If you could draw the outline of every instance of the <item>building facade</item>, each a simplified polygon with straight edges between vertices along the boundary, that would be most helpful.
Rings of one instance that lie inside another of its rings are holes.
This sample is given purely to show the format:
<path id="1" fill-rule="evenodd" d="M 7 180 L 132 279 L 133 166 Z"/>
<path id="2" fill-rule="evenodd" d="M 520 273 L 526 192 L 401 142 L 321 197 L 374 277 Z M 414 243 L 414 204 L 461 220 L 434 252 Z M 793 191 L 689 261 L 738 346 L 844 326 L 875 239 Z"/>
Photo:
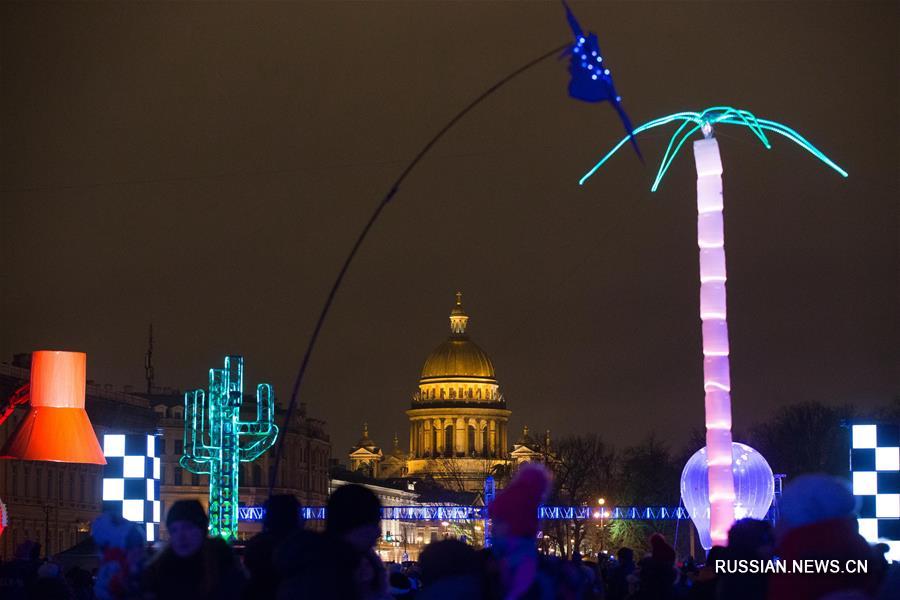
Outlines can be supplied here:
<path id="1" fill-rule="evenodd" d="M 350 450 L 350 468 L 378 478 L 404 477 L 417 478 L 432 478 L 449 488 L 477 492 L 482 491 L 486 476 L 511 467 L 537 454 L 517 445 L 517 456 L 511 455 L 508 437 L 508 424 L 511 413 L 502 394 L 491 359 L 467 334 L 469 318 L 462 305 L 462 293 L 457 293 L 456 302 L 450 313 L 450 335 L 426 358 L 410 408 L 406 412 L 409 422 L 409 450 L 404 452 L 396 439 L 391 453 L 385 453 L 369 436 L 365 427 L 361 440 Z"/>
<path id="2" fill-rule="evenodd" d="M 51 555 L 71 547 L 89 535 L 91 522 L 102 512 L 102 466 L 38 461 L 2 460 L 0 464 L 0 500 L 6 505 L 9 521 L 0 538 L 0 559 L 9 559 L 18 545 L 26 540 L 38 542 Z M 99 441 L 108 433 L 142 433 L 162 435 L 160 498 L 163 522 L 167 510 L 177 499 L 194 498 L 208 506 L 208 478 L 182 469 L 179 463 L 183 450 L 184 395 L 171 389 L 155 389 L 149 394 L 116 391 L 109 385 L 95 385 L 89 381 L 86 387 L 86 409 Z M 286 435 L 284 451 L 274 492 L 294 494 L 302 505 L 321 506 L 327 502 L 331 445 L 323 421 L 308 416 L 302 403 L 295 411 L 287 431 L 280 431 L 279 436 Z M 271 450 L 252 463 L 241 463 L 240 503 L 250 505 L 261 505 L 268 496 L 269 465 L 275 453 Z M 17 355 L 12 364 L 0 363 L 0 394 L 7 398 L 30 380 L 29 355 Z M 1 446 L 27 412 L 27 405 L 18 408 L 0 428 Z M 260 530 L 260 523 L 241 523 L 238 536 L 245 538 Z M 285 410 L 276 409 L 276 419 L 280 428 L 283 424 Z M 164 526 L 159 528 L 161 540 L 168 537 Z"/>

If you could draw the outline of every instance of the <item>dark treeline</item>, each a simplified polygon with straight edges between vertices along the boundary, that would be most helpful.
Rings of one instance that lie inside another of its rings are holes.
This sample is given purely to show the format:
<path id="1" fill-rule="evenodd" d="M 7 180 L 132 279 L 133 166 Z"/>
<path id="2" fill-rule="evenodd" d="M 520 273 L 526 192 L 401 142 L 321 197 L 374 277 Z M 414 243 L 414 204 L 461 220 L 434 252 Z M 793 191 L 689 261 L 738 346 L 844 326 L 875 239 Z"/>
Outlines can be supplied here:
<path id="1" fill-rule="evenodd" d="M 619 449 L 607 444 L 598 433 L 560 438 L 544 457 L 554 474 L 554 485 L 548 502 L 552 504 L 597 506 L 600 498 L 606 500 L 606 506 L 678 506 L 680 501 L 680 476 L 685 463 L 694 453 L 705 445 L 704 430 L 697 427 L 681 447 L 674 449 L 652 433 L 635 445 Z M 885 406 L 869 411 L 850 405 L 829 406 L 816 401 L 784 406 L 768 419 L 759 422 L 745 431 L 735 430 L 733 439 L 756 449 L 764 456 L 775 473 L 784 474 L 787 480 L 805 473 L 823 473 L 846 478 L 849 468 L 850 422 L 861 420 L 900 423 L 900 396 Z M 575 549 L 587 546 L 594 551 L 626 546 L 645 551 L 650 531 L 661 531 L 673 542 L 680 556 L 688 555 L 692 530 L 691 524 L 668 521 L 649 522 L 617 521 L 602 524 L 576 521 L 543 523 L 549 546 L 556 547 L 568 557 Z"/>

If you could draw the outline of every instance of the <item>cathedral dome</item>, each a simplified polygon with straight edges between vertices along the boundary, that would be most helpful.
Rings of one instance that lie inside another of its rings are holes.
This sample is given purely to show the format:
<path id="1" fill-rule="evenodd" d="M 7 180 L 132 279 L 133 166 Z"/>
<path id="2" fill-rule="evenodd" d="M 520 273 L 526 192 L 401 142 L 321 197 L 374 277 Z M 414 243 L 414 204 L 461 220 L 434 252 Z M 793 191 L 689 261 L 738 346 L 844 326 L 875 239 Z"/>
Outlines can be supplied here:
<path id="1" fill-rule="evenodd" d="M 495 375 L 494 368 L 487 354 L 473 342 L 467 339 L 451 339 L 444 342 L 433 351 L 426 360 L 421 375 L 421 379 L 471 377 L 494 379 Z"/>
<path id="2" fill-rule="evenodd" d="M 457 301 L 450 314 L 451 335 L 430 354 L 424 364 L 421 374 L 421 382 L 424 383 L 429 380 L 442 379 L 473 378 L 495 380 L 495 373 L 493 365 L 489 357 L 478 345 L 471 341 L 465 333 L 468 317 L 462 307 L 461 300 L 461 293 L 457 293 Z"/>

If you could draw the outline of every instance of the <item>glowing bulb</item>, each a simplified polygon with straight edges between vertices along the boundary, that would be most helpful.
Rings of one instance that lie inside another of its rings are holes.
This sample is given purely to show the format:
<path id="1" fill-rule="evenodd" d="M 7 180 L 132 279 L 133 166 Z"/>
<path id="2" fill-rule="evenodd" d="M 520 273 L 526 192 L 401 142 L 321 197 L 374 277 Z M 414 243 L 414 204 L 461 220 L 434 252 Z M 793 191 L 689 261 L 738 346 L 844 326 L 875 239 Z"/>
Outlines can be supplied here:
<path id="1" fill-rule="evenodd" d="M 707 550 L 712 546 L 712 534 L 723 533 L 710 531 L 710 506 L 713 502 L 735 502 L 735 518 L 743 518 L 764 519 L 774 498 L 774 479 L 772 471 L 764 457 L 751 447 L 733 441 L 732 445 L 734 494 L 709 494 L 707 447 L 705 447 L 695 453 L 687 462 L 681 475 L 681 494 L 682 500 L 697 529 L 703 547 Z M 743 468 L 737 468 L 736 464 L 740 459 Z"/>

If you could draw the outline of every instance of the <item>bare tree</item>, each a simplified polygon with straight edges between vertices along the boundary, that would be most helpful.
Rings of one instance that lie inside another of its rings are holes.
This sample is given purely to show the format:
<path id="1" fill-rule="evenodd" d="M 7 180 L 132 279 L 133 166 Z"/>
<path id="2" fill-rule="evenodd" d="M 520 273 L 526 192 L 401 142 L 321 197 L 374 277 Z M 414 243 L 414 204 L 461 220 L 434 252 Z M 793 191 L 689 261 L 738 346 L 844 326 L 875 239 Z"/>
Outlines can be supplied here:
<path id="1" fill-rule="evenodd" d="M 772 419 L 758 425 L 751 430 L 749 443 L 765 457 L 775 472 L 786 473 L 789 478 L 811 472 L 822 472 L 843 476 L 848 469 L 847 458 L 849 454 L 849 433 L 843 426 L 846 421 L 851 420 L 856 416 L 856 408 L 849 406 L 832 407 L 816 402 L 807 402 L 781 407 Z"/>
<path id="2" fill-rule="evenodd" d="M 496 463 L 490 459 L 471 459 L 451 457 L 435 459 L 440 471 L 436 475 L 443 486 L 452 491 L 463 492 L 473 491 L 478 492 L 483 490 L 485 480 L 490 476 L 494 477 L 497 486 L 502 488 L 509 479 L 512 472 L 510 466 L 504 463 Z"/>
<path id="3" fill-rule="evenodd" d="M 614 479 L 616 459 L 614 450 L 609 446 L 596 434 L 565 437 L 556 443 L 552 452 L 545 452 L 544 461 L 553 472 L 554 476 L 553 488 L 548 503 L 553 504 L 571 506 L 596 506 L 597 499 L 607 493 L 611 488 Z M 545 531 L 558 546 L 566 556 L 570 556 L 572 552 L 580 548 L 586 532 L 584 519 L 551 521 Z"/>
<path id="4" fill-rule="evenodd" d="M 468 479 L 466 470 L 459 459 L 451 457 L 443 457 L 436 460 L 440 470 L 439 480 L 442 486 L 452 491 L 459 492 L 469 491 L 471 488 L 466 485 Z"/>

